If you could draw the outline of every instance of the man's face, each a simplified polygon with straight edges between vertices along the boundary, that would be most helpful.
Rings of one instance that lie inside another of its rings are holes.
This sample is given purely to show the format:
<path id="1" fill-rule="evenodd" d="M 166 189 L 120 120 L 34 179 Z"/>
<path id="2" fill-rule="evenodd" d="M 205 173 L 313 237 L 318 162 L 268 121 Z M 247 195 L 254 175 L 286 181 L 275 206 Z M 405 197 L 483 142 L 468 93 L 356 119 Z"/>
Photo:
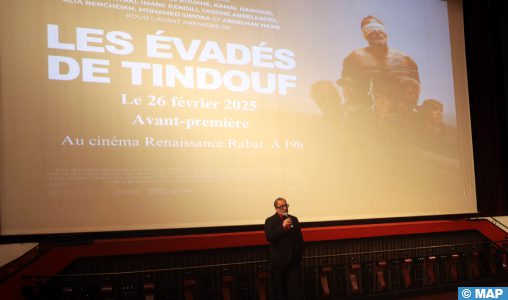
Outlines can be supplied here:
<path id="1" fill-rule="evenodd" d="M 368 35 L 366 38 L 369 44 L 369 46 L 379 46 L 386 45 L 387 41 L 387 34 L 384 32 L 379 30 L 375 30 L 368 34 Z"/>
<path id="2" fill-rule="evenodd" d="M 439 105 L 433 105 L 431 110 L 430 113 L 430 117 L 432 121 L 432 122 L 437 124 L 442 122 L 443 118 L 443 108 Z"/>
<path id="3" fill-rule="evenodd" d="M 276 211 L 279 216 L 282 216 L 285 215 L 283 214 L 288 212 L 288 206 L 285 200 L 278 200 L 275 207 Z"/>
<path id="4" fill-rule="evenodd" d="M 419 93 L 418 89 L 417 89 L 413 87 L 405 87 L 403 94 L 402 92 L 403 97 L 400 98 L 397 102 L 397 111 L 400 112 L 406 112 L 413 111 L 413 110 L 416 105 L 418 101 Z"/>

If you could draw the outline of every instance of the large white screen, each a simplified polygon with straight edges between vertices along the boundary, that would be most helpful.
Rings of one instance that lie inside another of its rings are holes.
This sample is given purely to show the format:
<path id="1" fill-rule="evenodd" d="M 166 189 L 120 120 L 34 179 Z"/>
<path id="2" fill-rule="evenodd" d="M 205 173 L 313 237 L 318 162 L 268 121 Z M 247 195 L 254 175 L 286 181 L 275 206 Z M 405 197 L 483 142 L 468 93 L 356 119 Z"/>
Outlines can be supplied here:
<path id="1" fill-rule="evenodd" d="M 282 195 L 291 203 L 291 211 L 304 222 L 475 213 L 476 205 L 460 4 L 436 0 L 331 0 L 213 1 L 169 0 L 163 1 L 121 0 L 0 0 L 1 133 L 1 234 L 77 232 L 260 224 L 273 212 L 272 201 Z M 386 56 L 371 55 L 367 38 L 374 29 L 385 32 L 389 51 Z M 369 14 L 379 19 L 361 28 L 361 20 Z M 420 93 L 408 100 L 412 87 L 419 85 Z M 442 108 L 442 119 L 438 111 L 429 99 Z"/>

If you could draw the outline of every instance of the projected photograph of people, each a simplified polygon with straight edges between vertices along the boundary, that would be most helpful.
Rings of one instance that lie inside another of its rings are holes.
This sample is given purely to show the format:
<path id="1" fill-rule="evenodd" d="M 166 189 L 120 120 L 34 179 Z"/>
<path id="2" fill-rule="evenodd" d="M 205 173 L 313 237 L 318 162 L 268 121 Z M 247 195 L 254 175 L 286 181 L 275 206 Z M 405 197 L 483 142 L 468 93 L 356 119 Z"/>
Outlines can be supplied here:
<path id="1" fill-rule="evenodd" d="M 323 80 L 314 83 L 311 87 L 311 97 L 319 108 L 324 118 L 335 123 L 350 132 L 355 132 L 359 139 L 370 140 L 376 137 L 386 140 L 391 134 L 401 142 L 427 150 L 439 155 L 445 155 L 449 158 L 458 160 L 458 144 L 455 122 L 451 121 L 452 125 L 446 124 L 443 119 L 444 106 L 442 102 L 436 99 L 420 99 L 421 89 L 420 77 L 417 64 L 411 57 L 404 53 L 388 46 L 386 29 L 382 21 L 375 17 L 368 15 L 361 20 L 361 31 L 368 45 L 353 51 L 345 57 L 342 63 L 341 77 L 336 81 L 336 85 L 329 81 Z M 451 119 L 454 120 L 455 113 L 450 111 Z"/>

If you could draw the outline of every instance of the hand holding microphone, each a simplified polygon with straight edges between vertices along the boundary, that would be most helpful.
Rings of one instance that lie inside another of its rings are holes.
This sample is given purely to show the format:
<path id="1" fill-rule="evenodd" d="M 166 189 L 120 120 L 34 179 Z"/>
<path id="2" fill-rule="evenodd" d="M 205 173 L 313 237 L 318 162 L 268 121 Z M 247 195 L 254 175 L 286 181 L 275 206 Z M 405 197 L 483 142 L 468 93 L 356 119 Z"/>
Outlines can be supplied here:
<path id="1" fill-rule="evenodd" d="M 292 219 L 290 218 L 288 213 L 286 212 L 284 212 L 283 215 L 285 218 L 283 221 L 283 227 L 286 229 L 292 229 L 294 226 L 292 222 Z"/>

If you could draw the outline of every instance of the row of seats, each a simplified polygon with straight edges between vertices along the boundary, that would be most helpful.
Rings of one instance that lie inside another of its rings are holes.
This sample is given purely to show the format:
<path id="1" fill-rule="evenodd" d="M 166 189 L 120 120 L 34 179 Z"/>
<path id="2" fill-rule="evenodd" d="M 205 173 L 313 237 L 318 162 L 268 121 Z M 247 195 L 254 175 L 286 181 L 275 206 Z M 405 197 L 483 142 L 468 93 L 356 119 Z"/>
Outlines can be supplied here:
<path id="1" fill-rule="evenodd" d="M 305 299 L 337 299 L 379 295 L 385 297 L 406 292 L 456 286 L 469 283 L 508 277 L 507 245 L 500 242 L 494 243 L 475 231 L 344 240 L 335 240 L 306 243 L 301 271 L 302 281 L 302 293 Z M 123 255 L 108 257 L 90 257 L 79 259 L 55 276 L 47 277 L 35 275 L 28 279 L 23 292 L 26 299 L 178 299 L 186 300 L 239 299 L 274 299 L 266 246 L 256 246 L 154 254 L 148 255 Z"/>
<path id="2" fill-rule="evenodd" d="M 508 272 L 507 253 L 506 249 L 494 246 L 481 248 L 473 247 L 470 252 L 454 252 L 446 254 L 411 257 L 403 257 L 387 260 L 380 252 L 376 261 L 363 261 L 361 255 L 350 259 L 348 264 L 333 264 L 323 265 L 322 257 L 305 257 L 302 270 L 303 293 L 306 299 L 328 299 L 392 293 L 398 291 L 471 282 L 477 280 L 507 276 Z M 197 268 L 173 270 L 154 270 L 128 273 L 83 275 L 69 276 L 58 276 L 44 280 L 39 280 L 39 284 L 25 287 L 25 295 L 27 299 L 181 299 L 189 300 L 200 299 L 273 299 L 273 294 L 267 262 L 252 264 L 247 266 L 241 264 L 235 265 L 205 266 L 201 269 Z"/>

